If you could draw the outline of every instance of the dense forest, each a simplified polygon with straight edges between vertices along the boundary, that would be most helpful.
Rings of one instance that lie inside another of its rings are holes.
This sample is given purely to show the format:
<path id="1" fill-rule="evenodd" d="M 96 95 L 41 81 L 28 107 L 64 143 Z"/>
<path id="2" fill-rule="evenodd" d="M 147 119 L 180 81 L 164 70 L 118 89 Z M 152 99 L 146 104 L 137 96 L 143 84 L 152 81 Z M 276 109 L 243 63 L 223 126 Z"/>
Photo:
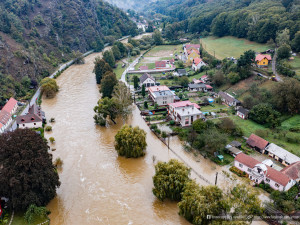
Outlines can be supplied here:
<path id="1" fill-rule="evenodd" d="M 137 27 L 127 16 L 123 11 L 101 0 L 67 0 L 63 1 L 49 0 L 2 0 L 0 3 L 0 108 L 4 104 L 6 99 L 13 96 L 19 99 L 29 97 L 40 80 L 44 77 L 49 75 L 59 64 L 67 61 L 76 55 L 76 51 L 85 52 L 92 49 L 101 50 L 104 43 L 111 42 L 120 37 L 126 35 L 137 35 Z"/>
<path id="2" fill-rule="evenodd" d="M 154 2 L 156 0 L 104 0 L 106 1 L 111 4 L 112 4 L 117 7 L 124 9 L 129 9 L 133 10 L 140 11 L 150 2 Z"/>
<path id="3" fill-rule="evenodd" d="M 269 41 L 275 41 L 276 33 L 287 28 L 289 31 L 291 41 L 295 38 L 295 34 L 300 30 L 300 0 L 192 0 L 176 0 L 172 1 L 160 0 L 148 6 L 148 14 L 154 18 L 161 18 L 168 38 L 175 39 L 182 32 L 196 33 L 202 35 L 206 35 L 210 33 L 216 36 L 223 36 L 230 35 L 251 40 L 256 42 L 265 43 Z"/>

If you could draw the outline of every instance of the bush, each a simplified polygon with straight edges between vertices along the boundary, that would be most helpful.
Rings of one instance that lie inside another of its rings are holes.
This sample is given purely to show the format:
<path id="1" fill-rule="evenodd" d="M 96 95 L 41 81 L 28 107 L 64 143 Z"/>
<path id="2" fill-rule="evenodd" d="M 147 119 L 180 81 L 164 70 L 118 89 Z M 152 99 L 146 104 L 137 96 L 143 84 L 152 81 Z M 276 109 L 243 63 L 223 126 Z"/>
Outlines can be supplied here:
<path id="1" fill-rule="evenodd" d="M 57 157 L 55 161 L 54 162 L 54 166 L 57 168 L 61 168 L 63 164 L 63 163 L 62 159 L 58 157 L 58 159 Z"/>
<path id="2" fill-rule="evenodd" d="M 241 177 L 248 177 L 248 174 L 243 171 L 240 170 L 234 166 L 232 166 L 229 170 L 237 175 Z"/>
<path id="3" fill-rule="evenodd" d="M 156 132 L 154 133 L 161 134 L 161 130 L 157 128 L 153 131 Z"/>
<path id="4" fill-rule="evenodd" d="M 51 143 L 55 142 L 55 138 L 54 137 L 50 137 L 49 140 Z"/>
<path id="5" fill-rule="evenodd" d="M 156 124 L 152 124 L 150 127 L 151 130 L 153 130 L 157 129 L 157 125 Z"/>
<path id="6" fill-rule="evenodd" d="M 172 119 L 169 123 L 170 126 L 171 124 L 171 126 L 175 125 L 175 121 L 173 120 Z"/>
<path id="7" fill-rule="evenodd" d="M 45 130 L 49 132 L 50 131 L 52 131 L 52 126 L 46 126 Z"/>

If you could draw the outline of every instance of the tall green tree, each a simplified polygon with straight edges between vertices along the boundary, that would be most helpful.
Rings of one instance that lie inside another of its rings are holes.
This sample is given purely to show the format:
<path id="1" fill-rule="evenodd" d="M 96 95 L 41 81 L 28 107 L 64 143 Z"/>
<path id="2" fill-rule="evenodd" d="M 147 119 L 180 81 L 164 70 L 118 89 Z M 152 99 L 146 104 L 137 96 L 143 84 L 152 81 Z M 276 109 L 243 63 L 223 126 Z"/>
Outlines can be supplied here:
<path id="1" fill-rule="evenodd" d="M 116 77 L 115 73 L 111 72 L 106 72 L 103 77 L 101 81 L 100 90 L 101 95 L 102 93 L 102 97 L 107 97 L 111 98 L 112 96 L 115 85 L 117 85 L 118 81 Z"/>
<path id="2" fill-rule="evenodd" d="M 280 119 L 279 121 L 280 115 L 280 113 L 274 110 L 270 104 L 266 103 L 261 103 L 257 105 L 256 105 L 250 110 L 249 114 L 249 118 L 254 121 L 260 124 L 267 124 L 273 128 L 279 126 L 280 124 Z"/>
<path id="3" fill-rule="evenodd" d="M 13 132 L 4 133 L 0 137 L 0 160 L 1 164 L 0 189 L 0 195 L 9 198 L 9 203 L 15 211 L 25 211 L 29 206 L 33 204 L 37 206 L 46 206 L 56 195 L 56 190 L 60 185 L 58 174 L 52 162 L 52 156 L 48 152 L 48 147 L 40 135 L 29 129 L 18 129 Z"/>
<path id="4" fill-rule="evenodd" d="M 40 82 L 41 88 L 41 93 L 46 95 L 47 98 L 53 98 L 57 92 L 58 92 L 59 88 L 57 84 L 55 79 L 49 78 L 45 78 Z"/>
<path id="5" fill-rule="evenodd" d="M 115 60 L 120 60 L 121 58 L 121 53 L 117 45 L 114 45 L 112 48 L 112 50 Z"/>
<path id="6" fill-rule="evenodd" d="M 118 132 L 115 137 L 115 148 L 120 156 L 124 156 L 128 158 L 137 158 L 145 155 L 145 151 L 147 146 L 146 139 L 146 132 L 138 127 L 133 127 L 126 125 L 124 125 Z"/>
<path id="7" fill-rule="evenodd" d="M 300 31 L 298 31 L 295 35 L 294 39 L 292 41 L 292 47 L 295 51 L 300 52 Z"/>
<path id="8" fill-rule="evenodd" d="M 278 46 L 283 46 L 281 45 L 285 44 L 289 45 L 290 41 L 290 36 L 289 32 L 290 33 L 289 29 L 285 28 L 285 29 L 279 32 L 277 32 L 276 41 L 276 42 Z"/>
<path id="9" fill-rule="evenodd" d="M 113 68 L 115 65 L 115 60 L 113 52 L 110 50 L 108 50 L 103 53 L 103 58 L 110 66 L 111 67 Z"/>
<path id="10" fill-rule="evenodd" d="M 190 169 L 188 168 L 182 163 L 172 158 L 169 162 L 158 162 L 155 167 L 155 174 L 153 178 L 153 185 L 154 183 L 153 193 L 158 199 L 162 201 L 167 198 L 172 200 L 179 201 L 181 200 L 181 194 L 186 184 L 189 180 Z"/>
<path id="11" fill-rule="evenodd" d="M 118 48 L 120 52 L 122 57 L 126 56 L 127 52 L 127 50 L 125 46 L 122 42 L 118 41 L 116 42 L 115 43 L 115 44 Z"/>
<path id="12" fill-rule="evenodd" d="M 156 29 L 152 37 L 154 39 L 154 43 L 157 45 L 159 45 L 163 44 L 163 40 L 161 34 L 161 32 L 157 30 Z"/>
<path id="13" fill-rule="evenodd" d="M 139 85 L 139 78 L 135 75 L 133 78 L 134 84 L 134 88 L 137 89 Z"/>
<path id="14" fill-rule="evenodd" d="M 94 107 L 94 112 L 96 113 L 94 116 L 95 123 L 99 125 L 104 126 L 106 125 L 106 121 L 108 118 L 115 124 L 116 124 L 115 120 L 118 115 L 119 111 L 118 103 L 117 103 L 115 98 L 111 98 L 105 97 L 99 100 L 97 106 Z"/>
<path id="15" fill-rule="evenodd" d="M 132 99 L 130 90 L 123 82 L 119 81 L 117 85 L 115 85 L 112 96 L 115 100 L 117 104 L 118 108 L 118 114 L 122 116 L 123 121 L 125 121 L 132 111 Z"/>
<path id="16" fill-rule="evenodd" d="M 279 59 L 286 59 L 290 57 L 291 55 L 290 50 L 291 52 L 291 48 L 288 44 L 284 44 L 280 46 L 277 51 L 277 55 Z"/>
<path id="17" fill-rule="evenodd" d="M 145 85 L 142 85 L 142 89 L 141 93 L 144 98 L 146 94 L 145 88 Z"/>

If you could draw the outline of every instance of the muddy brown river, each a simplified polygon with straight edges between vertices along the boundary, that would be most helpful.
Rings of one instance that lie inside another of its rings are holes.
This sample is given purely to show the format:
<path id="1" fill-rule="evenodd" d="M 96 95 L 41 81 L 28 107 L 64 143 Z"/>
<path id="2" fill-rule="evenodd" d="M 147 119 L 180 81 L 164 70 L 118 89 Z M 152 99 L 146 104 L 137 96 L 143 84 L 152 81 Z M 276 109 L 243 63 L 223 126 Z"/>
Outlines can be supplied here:
<path id="1" fill-rule="evenodd" d="M 189 224 L 186 220 L 178 215 L 178 209 L 176 203 L 167 201 L 161 202 L 156 199 L 152 193 L 152 177 L 154 173 L 153 155 L 157 160 L 166 161 L 172 158 L 183 158 L 196 171 L 214 184 L 215 173 L 221 169 L 204 158 L 197 162 L 193 159 L 194 156 L 183 151 L 181 143 L 176 137 L 171 140 L 171 147 L 178 155 L 171 152 L 150 130 L 139 114 L 139 110 L 135 108 L 132 117 L 126 122 L 134 126 L 139 126 L 147 132 L 147 152 L 145 157 L 137 159 L 128 159 L 118 156 L 114 148 L 114 136 L 123 124 L 119 120 L 117 124 L 106 128 L 96 126 L 93 119 L 94 113 L 93 109 L 100 97 L 93 72 L 93 61 L 100 53 L 90 55 L 85 58 L 86 63 L 82 65 L 74 65 L 67 69 L 57 80 L 60 90 L 54 99 L 43 99 L 42 106 L 48 119 L 55 118 L 56 122 L 52 124 L 53 131 L 46 134 L 46 138 L 54 137 L 56 141 L 51 147 L 57 149 L 52 153 L 54 159 L 60 157 L 63 161 L 63 166 L 59 173 L 61 185 L 57 192 L 57 197 L 51 201 L 47 207 L 50 211 L 51 225 L 122 224 Z M 191 177 L 196 179 L 201 184 L 207 184 L 192 171 Z"/>

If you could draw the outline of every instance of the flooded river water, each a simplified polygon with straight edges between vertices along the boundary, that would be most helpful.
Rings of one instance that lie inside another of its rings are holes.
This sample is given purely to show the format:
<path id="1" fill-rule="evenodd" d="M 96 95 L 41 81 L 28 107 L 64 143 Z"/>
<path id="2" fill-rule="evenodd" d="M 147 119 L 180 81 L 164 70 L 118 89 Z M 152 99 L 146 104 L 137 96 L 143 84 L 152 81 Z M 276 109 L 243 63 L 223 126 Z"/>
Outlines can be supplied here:
<path id="1" fill-rule="evenodd" d="M 173 154 L 150 130 L 139 114 L 139 110 L 135 108 L 132 117 L 126 122 L 134 126 L 138 125 L 147 132 L 147 153 L 145 157 L 137 159 L 126 159 L 118 156 L 114 148 L 114 136 L 123 124 L 120 120 L 116 125 L 106 128 L 95 126 L 93 118 L 94 114 L 93 109 L 100 97 L 93 72 L 93 62 L 100 53 L 90 55 L 85 58 L 86 63 L 82 65 L 74 65 L 67 69 L 57 80 L 60 90 L 54 99 L 43 99 L 42 106 L 48 119 L 55 118 L 56 122 L 51 124 L 54 130 L 50 133 L 46 133 L 46 138 L 54 137 L 56 141 L 51 147 L 57 149 L 53 152 L 53 159 L 60 157 L 63 161 L 63 167 L 59 173 L 61 185 L 57 192 L 57 197 L 47 206 L 51 211 L 50 217 L 52 225 L 120 224 L 190 224 L 186 220 L 179 216 L 176 203 L 166 201 L 162 202 L 158 201 L 152 193 L 152 177 L 154 173 L 153 155 L 158 160 L 166 161 L 172 158 L 180 158 L 189 163 L 194 170 L 203 175 L 212 183 L 214 183 L 215 173 L 221 169 L 206 159 L 197 162 L 192 159 L 192 155 L 183 151 L 180 141 L 175 137 L 171 140 L 171 147 L 178 155 Z M 201 184 L 207 184 L 193 172 L 191 176 Z"/>

